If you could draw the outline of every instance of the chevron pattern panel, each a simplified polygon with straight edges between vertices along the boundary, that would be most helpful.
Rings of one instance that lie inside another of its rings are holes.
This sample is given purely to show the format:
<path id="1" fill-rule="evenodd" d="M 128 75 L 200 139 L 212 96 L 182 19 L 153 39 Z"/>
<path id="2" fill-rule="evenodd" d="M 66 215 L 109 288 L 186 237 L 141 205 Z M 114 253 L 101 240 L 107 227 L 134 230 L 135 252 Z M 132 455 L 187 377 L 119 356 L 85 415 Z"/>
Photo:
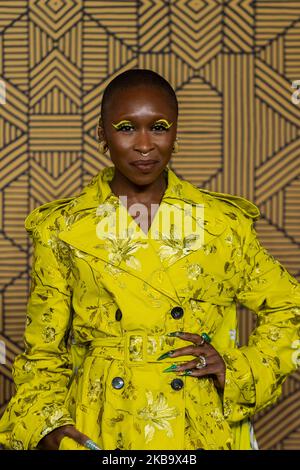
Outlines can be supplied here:
<path id="1" fill-rule="evenodd" d="M 271 253 L 282 262 L 293 275 L 300 279 L 300 103 L 292 102 L 293 82 L 300 80 L 300 1 L 270 0 L 122 0 L 0 0 L 0 90 L 5 87 L 5 99 L 0 100 L 0 341 L 6 348 L 6 363 L 0 366 L 0 413 L 4 409 L 13 392 L 11 369 L 15 355 L 22 351 L 22 337 L 30 281 L 31 247 L 23 225 L 26 215 L 38 205 L 57 198 L 75 195 L 100 169 L 110 164 L 109 158 L 97 153 L 96 128 L 103 90 L 114 76 L 130 68 L 140 67 L 153 69 L 165 76 L 176 90 L 180 105 L 179 134 L 180 152 L 174 156 L 171 165 L 179 175 L 202 188 L 242 195 L 252 200 L 260 207 L 262 215 L 256 227 L 262 242 Z M 255 427 L 261 449 L 300 449 L 300 372 L 286 380 L 279 403 L 256 416 Z M 244 344 L 254 325 L 254 317 L 245 309 L 240 307 L 241 339 Z"/>

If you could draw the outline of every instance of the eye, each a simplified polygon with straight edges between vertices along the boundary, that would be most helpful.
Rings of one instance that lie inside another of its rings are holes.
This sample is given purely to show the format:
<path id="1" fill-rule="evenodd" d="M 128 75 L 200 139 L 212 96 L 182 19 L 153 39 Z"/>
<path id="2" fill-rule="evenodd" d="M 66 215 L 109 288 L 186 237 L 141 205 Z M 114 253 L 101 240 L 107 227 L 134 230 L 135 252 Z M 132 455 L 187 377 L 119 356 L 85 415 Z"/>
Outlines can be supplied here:
<path id="1" fill-rule="evenodd" d="M 168 130 L 166 126 L 162 124 L 156 124 L 151 128 L 155 131 L 166 131 Z"/>
<path id="2" fill-rule="evenodd" d="M 117 131 L 120 131 L 129 132 L 135 128 L 132 125 L 128 124 L 124 124 L 120 126 L 117 129 Z"/>

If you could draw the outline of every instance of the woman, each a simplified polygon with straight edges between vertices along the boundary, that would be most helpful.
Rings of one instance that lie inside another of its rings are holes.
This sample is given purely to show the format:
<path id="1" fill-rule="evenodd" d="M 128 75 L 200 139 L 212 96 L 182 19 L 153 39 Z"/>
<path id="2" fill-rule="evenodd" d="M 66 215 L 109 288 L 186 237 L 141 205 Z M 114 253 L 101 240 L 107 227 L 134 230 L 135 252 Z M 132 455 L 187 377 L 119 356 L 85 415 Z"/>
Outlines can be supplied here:
<path id="1" fill-rule="evenodd" d="M 101 170 L 79 196 L 52 202 L 35 209 L 28 217 L 25 225 L 34 242 L 34 262 L 25 336 L 26 351 L 15 359 L 14 378 L 17 390 L 0 423 L 0 441 L 4 447 L 16 449 L 204 449 L 250 449 L 256 447 L 249 418 L 255 413 L 274 402 L 280 394 L 282 381 L 299 365 L 299 331 L 300 291 L 298 282 L 260 245 L 252 223 L 259 215 L 259 209 L 246 199 L 200 189 L 176 176 L 167 165 L 177 146 L 176 140 L 178 107 L 175 93 L 167 81 L 153 71 L 134 68 L 118 75 L 106 88 L 103 98 L 98 133 L 102 153 L 109 150 L 113 166 Z M 237 301 L 257 313 L 259 323 L 246 347 L 238 348 L 236 310 Z"/>

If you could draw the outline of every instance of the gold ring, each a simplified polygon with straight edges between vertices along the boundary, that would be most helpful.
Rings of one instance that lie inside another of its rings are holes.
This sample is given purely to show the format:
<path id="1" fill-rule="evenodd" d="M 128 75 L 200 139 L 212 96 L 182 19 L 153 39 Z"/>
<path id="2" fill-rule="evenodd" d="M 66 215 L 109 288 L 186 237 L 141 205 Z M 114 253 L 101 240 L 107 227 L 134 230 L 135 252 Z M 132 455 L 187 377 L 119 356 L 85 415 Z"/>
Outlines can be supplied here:
<path id="1" fill-rule="evenodd" d="M 207 362 L 205 356 L 201 355 L 199 355 L 198 358 L 198 362 L 195 367 L 198 369 L 201 369 L 206 367 L 207 366 Z"/>

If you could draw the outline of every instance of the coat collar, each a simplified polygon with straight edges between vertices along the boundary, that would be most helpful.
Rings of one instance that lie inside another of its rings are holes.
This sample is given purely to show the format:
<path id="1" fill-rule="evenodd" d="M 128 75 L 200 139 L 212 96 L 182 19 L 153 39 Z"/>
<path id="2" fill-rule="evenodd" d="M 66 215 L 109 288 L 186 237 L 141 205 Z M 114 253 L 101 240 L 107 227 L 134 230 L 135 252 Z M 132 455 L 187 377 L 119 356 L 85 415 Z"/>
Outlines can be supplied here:
<path id="1" fill-rule="evenodd" d="M 106 167 L 97 175 L 78 197 L 73 199 L 65 211 L 65 229 L 58 234 L 59 238 L 84 254 L 88 254 L 97 259 L 101 259 L 107 263 L 107 268 L 117 269 L 139 278 L 157 290 L 180 302 L 172 280 L 171 272 L 174 264 L 202 247 L 202 240 L 197 240 L 185 233 L 183 239 L 177 238 L 177 242 L 169 239 L 155 239 L 150 235 L 146 236 L 138 227 L 124 206 L 113 193 L 109 184 L 114 174 L 114 167 Z M 180 179 L 170 168 L 166 166 L 167 186 L 160 205 L 152 223 L 151 230 L 156 227 L 160 232 L 160 226 L 158 222 L 164 218 L 164 210 L 171 207 L 180 214 L 184 213 L 188 217 L 198 209 L 199 205 L 204 205 L 205 243 L 208 243 L 226 229 L 225 223 L 220 219 L 215 217 L 209 208 L 210 204 L 206 195 L 201 193 L 198 188 L 190 183 Z M 118 219 L 126 222 L 126 236 L 120 238 L 111 233 Z"/>
<path id="2" fill-rule="evenodd" d="M 183 180 L 179 179 L 169 166 L 166 167 L 164 171 L 166 175 L 167 179 L 167 187 L 163 196 L 162 200 L 170 199 L 185 200 L 190 203 L 194 202 L 190 199 L 191 193 L 190 195 L 191 188 L 187 191 L 185 185 L 192 186 L 191 183 L 188 183 Z M 110 187 L 109 183 L 112 179 L 114 175 L 114 166 L 105 168 L 99 173 L 98 177 L 95 182 L 97 181 L 98 189 L 98 193 L 101 198 L 103 203 L 111 197 L 115 197 Z M 195 188 L 198 195 L 199 190 L 198 188 Z"/>

